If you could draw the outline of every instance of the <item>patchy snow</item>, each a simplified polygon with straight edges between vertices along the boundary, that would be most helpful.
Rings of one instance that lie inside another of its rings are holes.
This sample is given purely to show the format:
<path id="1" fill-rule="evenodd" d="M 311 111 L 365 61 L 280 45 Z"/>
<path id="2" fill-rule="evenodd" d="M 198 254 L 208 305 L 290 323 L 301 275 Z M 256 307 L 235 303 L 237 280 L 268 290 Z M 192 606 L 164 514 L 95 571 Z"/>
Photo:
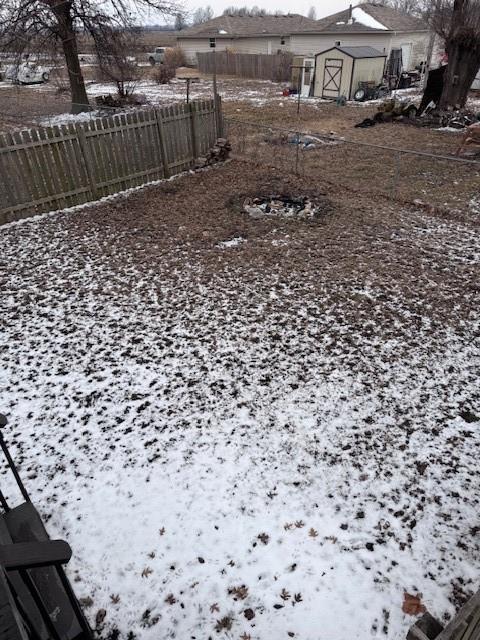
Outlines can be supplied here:
<path id="1" fill-rule="evenodd" d="M 380 30 L 388 30 L 388 27 L 387 27 L 378 21 L 369 14 L 359 7 L 354 7 L 352 10 L 352 17 L 355 22 L 360 23 L 370 28 Z"/>
<path id="2" fill-rule="evenodd" d="M 235 237 L 231 239 L 226 241 L 219 242 L 217 245 L 220 248 L 231 248 L 236 247 L 246 242 L 247 241 L 245 238 L 241 237 Z"/>
<path id="3" fill-rule="evenodd" d="M 84 112 L 77 114 L 73 114 L 67 113 L 44 116 L 36 119 L 37 123 L 42 126 L 52 126 L 71 123 L 74 122 L 84 122 L 96 118 L 100 115 L 96 109 L 91 111 Z M 118 114 L 118 111 L 114 112 Z"/>
<path id="4" fill-rule="evenodd" d="M 1 370 L 2 408 L 11 420 L 5 433 L 28 486 L 53 535 L 67 537 L 75 553 L 68 571 L 80 596 L 94 599 L 88 613 L 93 623 L 97 609 L 107 609 L 106 625 L 144 640 L 200 638 L 239 638 L 244 632 L 256 640 L 291 637 L 307 640 L 354 638 L 402 639 L 413 620 L 401 612 L 403 592 L 420 593 L 434 615 L 452 614 L 451 587 L 472 591 L 479 586 L 479 539 L 470 532 L 478 526 L 480 425 L 472 413 L 478 405 L 478 324 L 470 256 L 480 256 L 479 238 L 465 226 L 405 210 L 389 240 L 378 223 L 373 237 L 357 238 L 355 261 L 359 269 L 342 278 L 343 255 L 325 275 L 324 247 L 312 226 L 303 237 L 290 227 L 289 242 L 269 261 L 261 240 L 238 245 L 238 252 L 217 252 L 213 245 L 198 246 L 177 226 L 177 236 L 169 232 L 174 210 L 144 219 L 133 202 L 108 213 L 78 211 L 0 228 L 3 340 Z M 413 274 L 408 294 L 385 276 L 385 255 Z M 438 312 L 419 292 L 428 277 L 439 301 L 447 299 L 452 314 L 439 322 Z M 403 261 L 413 245 L 418 262 Z"/>
<path id="5" fill-rule="evenodd" d="M 276 83 L 265 80 L 244 80 L 237 81 L 230 79 L 218 78 L 218 90 L 224 101 L 246 101 L 257 106 L 262 106 L 273 102 L 278 103 L 289 99 L 282 95 L 284 84 Z M 158 84 L 148 81 L 139 82 L 135 88 L 135 92 L 144 95 L 150 103 L 163 105 L 186 100 L 186 84 L 184 80 L 174 79 L 168 84 Z M 190 85 L 190 96 L 191 100 L 198 99 L 212 98 L 213 93 L 212 81 L 207 79 L 202 79 Z M 87 88 L 88 94 L 94 96 L 115 93 L 115 86 L 110 83 L 90 83 Z M 290 98 L 295 101 L 296 96 Z"/>
<path id="6" fill-rule="evenodd" d="M 463 133 L 465 129 L 460 129 L 453 127 L 446 126 L 444 127 L 440 127 L 436 129 L 437 131 L 450 133 L 463 134 Z"/>

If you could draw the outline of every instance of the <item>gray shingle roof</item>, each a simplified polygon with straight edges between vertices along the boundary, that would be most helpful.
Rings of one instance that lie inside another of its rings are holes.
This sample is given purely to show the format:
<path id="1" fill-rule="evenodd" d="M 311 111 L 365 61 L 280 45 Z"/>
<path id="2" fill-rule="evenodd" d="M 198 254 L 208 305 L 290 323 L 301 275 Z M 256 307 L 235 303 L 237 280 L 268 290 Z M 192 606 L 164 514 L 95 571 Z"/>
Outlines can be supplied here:
<path id="1" fill-rule="evenodd" d="M 285 36 L 291 33 L 316 29 L 317 21 L 298 14 L 289 14 L 277 16 L 273 15 L 265 16 L 220 16 L 202 24 L 194 26 L 186 30 L 177 33 L 177 37 L 223 37 L 228 38 L 241 36 L 245 37 L 259 35 L 272 35 Z"/>
<path id="2" fill-rule="evenodd" d="M 220 16 L 201 24 L 176 33 L 178 38 L 208 37 L 225 38 L 245 37 L 266 35 L 287 36 L 294 33 L 349 33 L 368 32 L 385 33 L 386 30 L 377 29 L 355 21 L 348 25 L 350 15 L 348 9 L 317 21 L 298 14 L 255 16 Z M 372 2 L 366 2 L 358 5 L 361 9 L 383 25 L 390 31 L 406 32 L 419 31 L 428 31 L 428 27 L 423 21 L 388 7 Z"/>
<path id="3" fill-rule="evenodd" d="M 342 47 L 335 47 L 335 48 L 353 58 L 369 58 L 386 57 L 385 54 L 374 48 L 370 46 L 344 46 Z"/>
<path id="4" fill-rule="evenodd" d="M 393 31 L 407 32 L 416 31 L 428 31 L 428 26 L 421 20 L 386 6 L 373 2 L 367 2 L 356 5 L 373 18 L 385 26 L 388 30 Z M 348 9 L 331 15 L 317 21 L 317 26 L 314 32 L 337 33 L 374 32 L 378 32 L 382 30 L 370 27 L 358 22 L 348 23 L 350 14 Z"/>

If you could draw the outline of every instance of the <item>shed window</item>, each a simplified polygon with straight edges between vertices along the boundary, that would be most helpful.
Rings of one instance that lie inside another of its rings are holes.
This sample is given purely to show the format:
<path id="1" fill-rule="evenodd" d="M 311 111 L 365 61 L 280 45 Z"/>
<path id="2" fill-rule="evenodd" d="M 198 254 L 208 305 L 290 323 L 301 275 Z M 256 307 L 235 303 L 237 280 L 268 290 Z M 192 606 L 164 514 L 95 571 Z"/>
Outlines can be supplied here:
<path id="1" fill-rule="evenodd" d="M 336 41 L 335 44 L 335 46 L 339 46 L 341 45 L 341 41 Z"/>
<path id="2" fill-rule="evenodd" d="M 281 45 L 285 45 L 285 37 L 281 37 L 280 43 Z"/>
<path id="3" fill-rule="evenodd" d="M 216 46 L 216 38 L 212 37 L 210 38 L 209 39 L 209 44 L 210 48 L 215 48 Z"/>

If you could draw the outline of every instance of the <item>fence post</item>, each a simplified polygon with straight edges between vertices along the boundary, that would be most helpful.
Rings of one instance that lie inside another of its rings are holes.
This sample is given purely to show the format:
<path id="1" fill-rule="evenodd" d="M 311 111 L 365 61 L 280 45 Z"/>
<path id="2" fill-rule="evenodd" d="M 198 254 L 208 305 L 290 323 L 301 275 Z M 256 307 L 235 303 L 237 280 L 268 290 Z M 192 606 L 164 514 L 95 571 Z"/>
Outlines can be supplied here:
<path id="1" fill-rule="evenodd" d="M 299 155 L 299 147 L 300 133 L 296 131 L 295 136 L 295 140 L 296 144 L 295 145 L 296 149 L 295 160 L 295 175 L 299 175 L 298 171 Z"/>
<path id="2" fill-rule="evenodd" d="M 193 161 L 195 161 L 199 154 L 198 153 L 197 135 L 196 126 L 196 107 L 195 103 L 189 103 L 188 108 L 189 106 L 190 116 L 191 131 L 192 151 Z"/>
<path id="3" fill-rule="evenodd" d="M 78 138 L 79 145 L 83 159 L 84 159 L 86 171 L 92 196 L 94 200 L 98 199 L 98 195 L 96 182 L 92 166 L 92 157 L 89 150 L 85 132 L 81 124 L 77 124 L 75 128 Z"/>
<path id="4" fill-rule="evenodd" d="M 221 99 L 221 96 L 216 93 L 214 100 L 215 119 L 216 129 L 216 134 L 217 138 L 222 138 L 224 133 L 223 124 Z"/>
<path id="5" fill-rule="evenodd" d="M 163 122 L 161 116 L 160 110 L 155 109 L 155 114 L 158 132 L 159 135 L 160 153 L 162 161 L 164 175 L 165 179 L 170 177 L 170 172 L 168 162 L 168 158 L 165 141 L 165 131 L 163 126 Z"/>

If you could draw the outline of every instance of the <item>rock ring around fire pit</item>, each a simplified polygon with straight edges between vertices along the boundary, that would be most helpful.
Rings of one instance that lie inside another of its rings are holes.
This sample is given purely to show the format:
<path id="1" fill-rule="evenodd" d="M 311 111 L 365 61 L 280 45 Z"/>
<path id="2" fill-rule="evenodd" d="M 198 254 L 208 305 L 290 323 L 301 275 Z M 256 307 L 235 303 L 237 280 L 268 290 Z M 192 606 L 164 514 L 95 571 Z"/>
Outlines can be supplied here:
<path id="1" fill-rule="evenodd" d="M 321 198 L 309 195 L 295 195 L 276 193 L 267 195 L 245 196 L 239 199 L 242 210 L 255 219 L 277 217 L 289 219 L 310 220 L 320 219 L 324 214 L 330 211 L 331 207 L 329 201 L 325 198 Z"/>

